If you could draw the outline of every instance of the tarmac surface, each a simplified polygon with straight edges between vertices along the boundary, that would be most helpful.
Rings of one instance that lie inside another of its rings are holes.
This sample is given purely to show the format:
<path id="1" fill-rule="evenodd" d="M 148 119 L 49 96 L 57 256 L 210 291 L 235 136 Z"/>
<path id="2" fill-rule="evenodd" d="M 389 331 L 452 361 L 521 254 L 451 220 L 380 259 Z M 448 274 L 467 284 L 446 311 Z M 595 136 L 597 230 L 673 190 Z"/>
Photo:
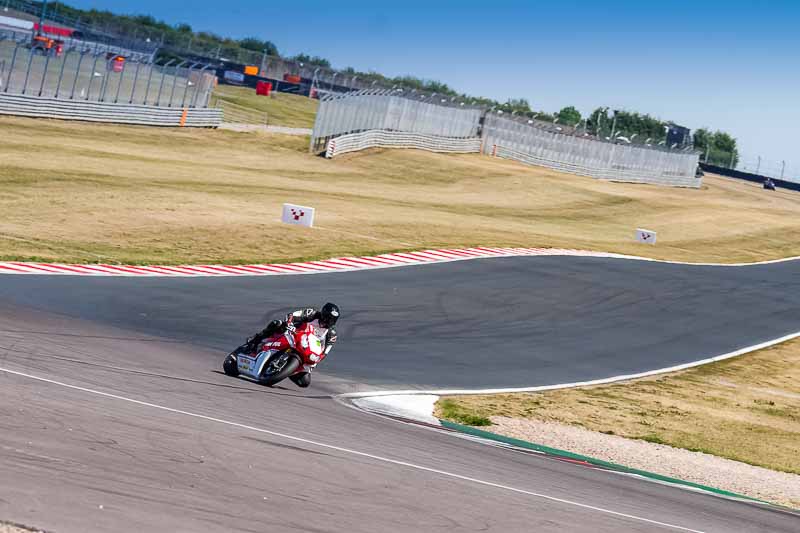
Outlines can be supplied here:
<path id="1" fill-rule="evenodd" d="M 723 499 L 536 455 L 525 454 L 359 412 L 332 399 L 337 392 L 374 388 L 522 386 L 591 379 L 667 366 L 722 353 L 800 330 L 800 262 L 735 268 L 697 267 L 612 259 L 539 257 L 490 259 L 361 272 L 254 278 L 82 278 L 58 276 L 0 276 L 0 519 L 57 531 L 776 531 L 798 531 L 800 516 L 772 507 Z M 326 299 L 339 303 L 343 312 L 339 344 L 306 391 L 286 383 L 270 389 L 220 374 L 222 356 L 271 317 L 294 306 L 322 304 Z"/>

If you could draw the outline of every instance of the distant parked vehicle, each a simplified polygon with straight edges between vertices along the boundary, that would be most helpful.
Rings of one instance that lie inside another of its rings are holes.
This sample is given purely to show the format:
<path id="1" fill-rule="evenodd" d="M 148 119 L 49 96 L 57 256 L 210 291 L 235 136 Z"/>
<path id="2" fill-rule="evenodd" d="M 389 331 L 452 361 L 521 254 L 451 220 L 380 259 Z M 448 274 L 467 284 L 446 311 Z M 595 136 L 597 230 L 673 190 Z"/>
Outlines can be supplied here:
<path id="1" fill-rule="evenodd" d="M 62 55 L 64 43 L 62 40 L 53 39 L 41 34 L 33 34 L 31 42 L 31 50 L 34 52 L 38 52 L 44 55 L 50 55 L 58 57 Z"/>

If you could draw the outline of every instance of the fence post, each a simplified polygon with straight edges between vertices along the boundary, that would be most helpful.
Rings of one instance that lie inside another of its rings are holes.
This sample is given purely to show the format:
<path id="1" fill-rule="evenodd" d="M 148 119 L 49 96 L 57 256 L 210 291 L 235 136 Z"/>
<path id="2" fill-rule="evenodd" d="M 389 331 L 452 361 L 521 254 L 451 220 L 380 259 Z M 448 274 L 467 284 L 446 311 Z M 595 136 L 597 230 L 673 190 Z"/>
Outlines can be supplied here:
<path id="1" fill-rule="evenodd" d="M 168 66 L 174 62 L 174 60 L 169 60 L 166 64 L 162 66 L 162 76 L 156 101 L 155 100 L 155 105 L 158 106 L 160 105 L 160 100 L 163 87 L 165 78 L 165 73 Z"/>
<path id="2" fill-rule="evenodd" d="M 173 77 L 173 83 L 171 91 L 169 100 L 168 107 L 171 107 L 174 96 L 176 86 L 178 77 L 178 69 L 188 61 L 183 61 L 174 67 L 175 69 Z M 188 83 L 188 78 L 187 81 Z"/>
<path id="3" fill-rule="evenodd" d="M 203 86 L 205 89 L 205 84 L 206 76 L 204 73 L 205 70 L 209 68 L 209 65 L 205 65 L 198 73 L 198 81 L 195 87 L 195 89 L 191 107 L 197 107 L 197 101 L 199 94 L 201 85 L 199 80 L 203 80 Z"/>
<path id="4" fill-rule="evenodd" d="M 51 53 L 50 51 L 47 51 L 46 56 L 45 63 L 42 74 L 42 78 L 40 84 L 40 88 L 37 96 L 42 96 L 43 90 L 45 84 L 46 78 L 48 72 Z"/>
<path id="5" fill-rule="evenodd" d="M 95 52 L 93 65 L 91 70 L 89 82 L 87 88 L 87 92 L 85 100 L 89 100 L 91 89 L 95 75 L 97 62 L 100 53 L 96 51 Z"/>
<path id="6" fill-rule="evenodd" d="M 8 78 L 6 82 L 4 92 L 8 92 L 10 87 L 13 76 L 14 68 L 19 47 L 19 43 L 15 41 L 15 47 L 10 65 Z"/>
<path id="7" fill-rule="evenodd" d="M 122 84 L 123 82 L 124 77 L 126 69 L 127 60 L 125 65 L 123 65 L 123 69 L 120 73 L 120 76 L 118 80 L 118 85 L 117 90 L 115 96 L 114 103 L 118 102 Z"/>
<path id="8" fill-rule="evenodd" d="M 147 106 L 147 101 L 149 94 L 149 90 L 151 83 L 155 66 L 156 66 L 154 62 L 149 63 L 150 71 L 147 82 L 146 87 L 145 95 L 143 100 L 143 104 Z"/>
<path id="9" fill-rule="evenodd" d="M 55 93 L 55 98 L 59 98 L 60 88 L 62 83 L 64 71 L 69 54 L 65 52 L 60 71 L 59 76 Z"/>
<path id="10" fill-rule="evenodd" d="M 80 52 L 79 58 L 74 79 L 70 96 L 70 99 L 73 99 L 78 80 L 79 78 L 82 61 L 84 57 L 87 52 L 86 50 Z"/>
<path id="11" fill-rule="evenodd" d="M 23 96 L 26 92 L 27 87 L 29 79 L 30 72 L 34 53 L 34 49 L 32 47 L 29 54 L 29 59 L 23 86 L 22 92 Z"/>
<path id="12" fill-rule="evenodd" d="M 194 63 L 190 65 L 187 75 L 185 88 L 181 104 L 181 108 L 185 106 L 186 98 L 191 80 L 191 76 L 193 69 L 200 63 Z"/>
<path id="13" fill-rule="evenodd" d="M 138 76 L 141 65 L 141 57 L 137 62 L 137 66 L 135 71 L 133 83 L 129 100 L 129 104 L 132 104 L 134 100 L 134 97 L 138 80 Z"/>

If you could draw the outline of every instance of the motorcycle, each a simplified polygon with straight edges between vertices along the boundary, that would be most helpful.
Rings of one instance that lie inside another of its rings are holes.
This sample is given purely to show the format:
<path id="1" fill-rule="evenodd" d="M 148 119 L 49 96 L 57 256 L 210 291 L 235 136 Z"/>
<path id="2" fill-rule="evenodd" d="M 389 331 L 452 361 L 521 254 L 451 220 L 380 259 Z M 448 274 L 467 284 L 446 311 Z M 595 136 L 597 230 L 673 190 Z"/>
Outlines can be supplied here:
<path id="1" fill-rule="evenodd" d="M 311 371 L 315 366 L 325 358 L 323 337 L 311 323 L 305 323 L 295 328 L 291 327 L 283 333 L 279 333 L 263 341 L 254 355 L 242 352 L 239 347 L 228 355 L 223 362 L 223 370 L 226 375 L 236 377 L 243 375 L 265 385 L 271 386 L 293 375 Z"/>

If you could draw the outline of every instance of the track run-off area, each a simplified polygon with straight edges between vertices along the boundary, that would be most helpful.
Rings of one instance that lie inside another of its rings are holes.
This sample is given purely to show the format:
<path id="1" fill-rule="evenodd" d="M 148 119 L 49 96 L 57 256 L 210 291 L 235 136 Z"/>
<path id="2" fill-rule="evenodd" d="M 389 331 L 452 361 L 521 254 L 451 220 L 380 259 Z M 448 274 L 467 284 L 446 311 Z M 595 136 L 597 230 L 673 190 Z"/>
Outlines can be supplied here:
<path id="1" fill-rule="evenodd" d="M 507 254 L 418 261 L 413 265 L 356 266 L 308 275 L 61 275 L 0 275 L 0 428 L 4 435 L 0 457 L 0 515 L 2 519 L 60 532 L 94 530 L 269 531 L 797 531 L 800 517 L 769 506 L 721 498 L 507 448 L 489 446 L 469 438 L 366 414 L 333 400 L 343 392 L 508 389 L 597 380 L 689 364 L 800 332 L 800 260 L 790 260 L 743 266 L 692 265 L 629 259 L 605 254 Z M 333 300 L 342 308 L 338 344 L 305 391 L 287 382 L 270 389 L 221 374 L 224 354 L 271 319 L 293 308 L 319 305 Z"/>

